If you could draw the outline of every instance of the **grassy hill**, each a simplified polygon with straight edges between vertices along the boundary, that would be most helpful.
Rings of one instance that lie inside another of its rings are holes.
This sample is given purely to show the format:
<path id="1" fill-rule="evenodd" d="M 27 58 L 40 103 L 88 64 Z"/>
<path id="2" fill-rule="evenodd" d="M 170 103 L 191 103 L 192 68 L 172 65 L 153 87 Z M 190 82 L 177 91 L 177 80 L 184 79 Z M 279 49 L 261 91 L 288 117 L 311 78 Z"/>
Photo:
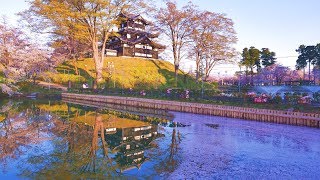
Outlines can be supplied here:
<path id="1" fill-rule="evenodd" d="M 103 76 L 106 81 L 103 87 L 106 83 L 108 87 L 123 88 L 138 88 L 142 89 L 175 87 L 174 70 L 174 66 L 169 62 L 161 60 L 154 60 L 141 58 L 119 57 L 109 57 L 105 60 Z M 93 59 L 89 58 L 76 62 L 74 65 L 71 61 L 67 61 L 55 69 L 59 72 L 57 73 L 48 72 L 44 75 L 43 80 L 66 85 L 69 80 L 76 84 L 81 84 L 86 82 L 91 85 L 95 76 L 94 65 Z M 201 86 L 190 76 L 181 71 L 180 70 L 177 85 L 177 87 L 182 88 L 197 89 Z M 115 68 L 108 68 L 108 63 L 112 62 Z M 75 75 L 75 65 L 79 71 L 79 75 Z M 212 85 L 206 84 L 206 88 L 212 88 Z"/>
<path id="2" fill-rule="evenodd" d="M 4 66 L 0 65 L 0 83 L 3 83 L 4 81 L 3 67 Z"/>
<path id="3" fill-rule="evenodd" d="M 4 83 L 5 81 L 4 75 L 3 72 L 3 68 L 1 64 L 0 66 L 0 84 Z M 0 86 L 0 99 L 4 97 L 6 97 L 6 95 L 2 93 L 2 89 Z M 0 117 L 0 122 L 1 120 L 1 115 Z"/>
<path id="4" fill-rule="evenodd" d="M 7 118 L 5 116 L 0 114 L 0 122 L 1 122 Z"/>

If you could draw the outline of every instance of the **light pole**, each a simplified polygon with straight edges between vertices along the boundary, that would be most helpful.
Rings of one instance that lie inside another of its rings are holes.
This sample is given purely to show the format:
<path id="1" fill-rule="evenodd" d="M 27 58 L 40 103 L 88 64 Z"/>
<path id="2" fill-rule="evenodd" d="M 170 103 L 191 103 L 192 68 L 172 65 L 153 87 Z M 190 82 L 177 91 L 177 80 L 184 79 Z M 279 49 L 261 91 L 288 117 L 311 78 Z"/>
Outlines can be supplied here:
<path id="1" fill-rule="evenodd" d="M 242 73 L 241 68 L 241 63 L 238 64 L 240 69 L 239 73 L 239 77 L 238 86 L 239 93 L 241 93 L 241 77 Z"/>
<path id="2" fill-rule="evenodd" d="M 201 75 L 200 73 L 201 77 L 201 84 L 202 82 L 201 87 L 201 97 L 203 100 L 204 94 L 204 65 L 203 58 L 205 57 L 202 57 L 200 63 L 200 71 Z"/>
<path id="3" fill-rule="evenodd" d="M 109 73 L 109 79 L 111 79 L 111 77 L 112 77 L 114 73 L 115 67 L 113 62 L 108 62 L 107 65 Z M 115 79 L 113 84 L 114 86 L 115 89 Z"/>

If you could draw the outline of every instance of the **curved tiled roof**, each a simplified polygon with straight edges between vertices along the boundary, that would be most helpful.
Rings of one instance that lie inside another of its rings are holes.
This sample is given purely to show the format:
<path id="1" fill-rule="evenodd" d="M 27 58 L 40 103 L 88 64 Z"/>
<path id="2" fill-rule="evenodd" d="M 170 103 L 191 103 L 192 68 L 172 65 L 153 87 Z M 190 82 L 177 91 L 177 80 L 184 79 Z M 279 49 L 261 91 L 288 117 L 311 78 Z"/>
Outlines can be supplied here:
<path id="1" fill-rule="evenodd" d="M 138 20 L 138 19 L 142 21 L 145 25 L 147 25 L 151 24 L 150 22 L 145 19 L 139 14 L 138 15 L 134 14 L 127 13 L 121 12 L 119 15 L 119 17 L 121 17 L 132 20 Z"/>
<path id="2" fill-rule="evenodd" d="M 155 47 L 159 49 L 165 49 L 165 46 L 160 44 L 153 41 L 148 37 L 145 35 L 142 36 L 134 40 L 126 39 L 128 38 L 118 37 L 121 41 L 126 43 L 130 45 L 133 45 L 141 43 L 146 40 L 150 42 L 148 43 L 153 47 Z"/>
<path id="3" fill-rule="evenodd" d="M 134 29 L 127 28 L 123 29 L 119 32 L 124 32 L 132 34 L 136 34 L 142 36 L 144 35 L 148 37 L 149 38 L 155 38 L 159 37 L 160 33 L 159 32 L 155 33 L 150 33 L 145 31 Z"/>

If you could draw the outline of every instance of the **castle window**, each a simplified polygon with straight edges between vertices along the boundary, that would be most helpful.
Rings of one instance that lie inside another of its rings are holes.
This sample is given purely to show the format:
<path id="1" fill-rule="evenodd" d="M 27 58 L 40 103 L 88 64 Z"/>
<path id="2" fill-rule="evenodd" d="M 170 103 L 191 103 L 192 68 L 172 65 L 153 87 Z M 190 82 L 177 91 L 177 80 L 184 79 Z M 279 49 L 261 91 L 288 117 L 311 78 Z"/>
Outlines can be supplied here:
<path id="1" fill-rule="evenodd" d="M 126 149 L 130 149 L 130 145 L 126 145 Z"/>

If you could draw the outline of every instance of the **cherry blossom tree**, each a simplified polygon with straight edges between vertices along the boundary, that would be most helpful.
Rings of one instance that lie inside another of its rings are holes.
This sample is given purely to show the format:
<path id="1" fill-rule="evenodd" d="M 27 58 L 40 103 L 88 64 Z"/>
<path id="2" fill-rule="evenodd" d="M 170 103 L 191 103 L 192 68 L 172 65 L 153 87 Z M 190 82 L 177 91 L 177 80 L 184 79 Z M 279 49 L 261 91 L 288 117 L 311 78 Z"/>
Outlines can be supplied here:
<path id="1" fill-rule="evenodd" d="M 235 49 L 232 46 L 237 40 L 233 27 L 233 23 L 231 19 L 227 18 L 225 15 L 207 11 L 200 11 L 195 13 L 195 17 L 193 19 L 193 24 L 191 38 L 192 42 L 192 46 L 190 49 L 189 54 L 195 58 L 196 64 L 196 74 L 197 80 L 200 73 L 200 69 L 201 61 L 204 61 L 204 67 L 202 67 L 204 70 L 204 79 L 207 80 L 214 66 L 220 63 L 225 63 L 232 60 L 236 53 Z"/>
<path id="2" fill-rule="evenodd" d="M 189 4 L 179 9 L 176 3 L 172 1 L 168 1 L 165 8 L 161 8 L 157 10 L 155 17 L 157 20 L 157 24 L 163 34 L 170 40 L 170 44 L 174 62 L 175 72 L 175 79 L 177 83 L 178 73 L 179 69 L 181 60 L 182 60 L 184 55 L 185 49 L 190 41 L 190 37 L 192 32 L 191 28 L 189 27 L 193 25 L 192 20 L 194 16 L 195 8 L 193 4 Z"/>
<path id="3" fill-rule="evenodd" d="M 289 75 L 286 79 L 286 80 L 293 81 L 298 81 L 302 80 L 304 75 L 302 70 L 291 70 Z"/>
<path id="4" fill-rule="evenodd" d="M 52 43 L 50 45 L 54 50 L 52 54 L 52 59 L 56 62 L 60 63 L 66 60 L 71 60 L 73 64 L 76 75 L 80 75 L 76 64 L 78 60 L 84 57 L 88 53 L 92 54 L 92 52 L 89 45 L 78 40 L 70 36 L 71 37 L 67 36 L 56 40 Z"/>
<path id="5" fill-rule="evenodd" d="M 39 0 L 29 0 L 30 8 L 22 13 L 21 14 L 24 20 L 30 24 L 30 27 L 37 27 L 37 31 L 45 32 L 50 34 L 52 38 L 56 39 L 62 37 L 71 37 L 76 40 L 88 45 L 91 49 L 95 66 L 95 72 L 96 76 L 95 78 L 96 84 L 103 82 L 103 68 L 105 56 L 106 44 L 109 38 L 114 35 L 113 28 L 120 23 L 117 19 L 118 15 L 122 12 L 135 12 L 145 8 L 140 5 L 144 5 L 143 0 L 75 0 L 61 0 L 57 1 Z"/>
<path id="6" fill-rule="evenodd" d="M 318 67 L 314 67 L 313 72 L 314 77 L 316 84 L 317 82 L 320 83 L 320 66 Z"/>
<path id="7" fill-rule="evenodd" d="M 292 73 L 289 68 L 278 64 L 273 64 L 273 65 L 265 67 L 266 68 L 261 69 L 260 73 L 258 74 L 254 77 L 254 81 L 257 83 L 262 83 L 266 85 L 280 85 L 286 80 L 293 80 L 289 78 Z"/>
<path id="8" fill-rule="evenodd" d="M 33 44 L 29 38 L 20 29 L 13 27 L 9 26 L 5 18 L 0 22 L 0 63 L 3 68 L 3 73 L 6 79 L 6 84 L 9 85 L 15 82 L 26 80 L 30 78 L 34 80 L 41 72 L 50 68 L 51 63 L 49 59 L 49 52 L 40 48 L 39 49 L 39 45 Z"/>

